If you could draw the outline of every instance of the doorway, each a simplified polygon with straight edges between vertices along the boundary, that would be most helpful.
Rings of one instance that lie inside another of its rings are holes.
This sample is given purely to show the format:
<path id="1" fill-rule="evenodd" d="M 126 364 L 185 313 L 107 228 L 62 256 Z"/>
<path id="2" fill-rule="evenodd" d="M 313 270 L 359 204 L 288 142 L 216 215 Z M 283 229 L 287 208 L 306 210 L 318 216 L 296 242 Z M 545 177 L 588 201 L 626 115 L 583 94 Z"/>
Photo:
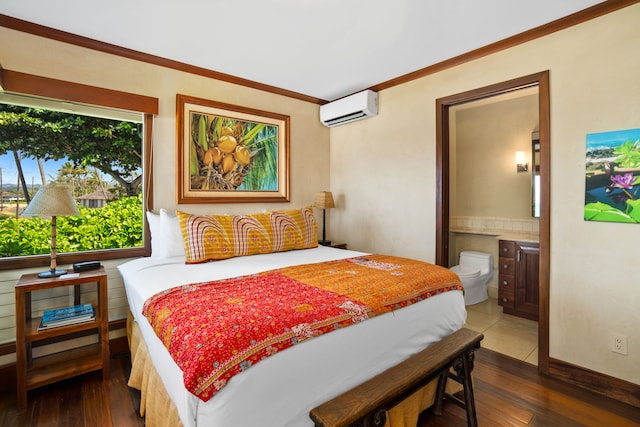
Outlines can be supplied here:
<path id="1" fill-rule="evenodd" d="M 461 104 L 480 100 L 530 87 L 538 87 L 539 129 L 540 195 L 539 240 L 540 249 L 539 268 L 539 297 L 538 372 L 547 374 L 549 370 L 549 276 L 550 254 L 550 116 L 549 79 L 549 71 L 534 74 L 438 99 L 436 101 L 436 171 L 437 175 L 436 226 L 436 264 L 449 267 L 450 165 L 450 109 Z"/>

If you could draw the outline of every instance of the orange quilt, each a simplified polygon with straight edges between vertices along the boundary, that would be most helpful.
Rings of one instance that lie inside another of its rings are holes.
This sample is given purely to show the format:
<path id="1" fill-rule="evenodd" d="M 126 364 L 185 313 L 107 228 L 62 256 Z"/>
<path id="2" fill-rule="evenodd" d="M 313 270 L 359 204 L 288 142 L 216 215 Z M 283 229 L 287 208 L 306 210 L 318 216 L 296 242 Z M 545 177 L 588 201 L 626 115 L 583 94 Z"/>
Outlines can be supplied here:
<path id="1" fill-rule="evenodd" d="M 176 287 L 157 294 L 145 302 L 143 313 L 183 373 L 185 388 L 206 402 L 226 384 L 229 379 L 269 356 L 308 339 L 414 303 L 439 293 L 464 289 L 457 276 L 448 269 L 420 261 L 382 255 L 369 255 L 354 258 L 282 268 L 253 275 Z"/>

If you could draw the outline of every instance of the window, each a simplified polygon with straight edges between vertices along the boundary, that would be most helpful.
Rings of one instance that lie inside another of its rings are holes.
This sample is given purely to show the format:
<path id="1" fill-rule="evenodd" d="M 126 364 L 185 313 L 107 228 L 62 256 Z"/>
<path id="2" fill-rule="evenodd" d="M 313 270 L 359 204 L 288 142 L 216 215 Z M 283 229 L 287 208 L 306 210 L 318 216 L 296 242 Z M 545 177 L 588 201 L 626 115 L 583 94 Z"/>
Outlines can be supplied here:
<path id="1" fill-rule="evenodd" d="M 49 264 L 50 225 L 44 220 L 19 218 L 19 213 L 41 185 L 53 182 L 66 184 L 71 190 L 81 212 L 79 217 L 59 218 L 57 230 L 58 263 L 70 263 L 85 260 L 122 258 L 147 254 L 150 250 L 144 212 L 151 204 L 150 138 L 153 114 L 157 113 L 157 99 L 54 80 L 4 70 L 6 92 L 0 95 L 0 114 L 5 120 L 0 131 L 0 166 L 2 170 L 0 185 L 2 192 L 0 222 L 10 227 L 19 239 L 3 238 L 0 247 L 0 269 L 40 266 Z M 0 233 L 7 233 L 6 228 L 0 227 Z M 25 232 L 33 234 L 25 239 Z"/>

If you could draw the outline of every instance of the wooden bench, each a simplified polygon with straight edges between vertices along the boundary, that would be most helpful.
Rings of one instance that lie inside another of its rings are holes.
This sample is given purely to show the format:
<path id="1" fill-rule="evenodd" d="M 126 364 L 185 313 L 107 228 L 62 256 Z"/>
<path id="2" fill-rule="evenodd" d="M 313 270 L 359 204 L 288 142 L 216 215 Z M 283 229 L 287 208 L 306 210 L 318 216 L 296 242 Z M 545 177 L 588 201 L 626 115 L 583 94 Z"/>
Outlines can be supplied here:
<path id="1" fill-rule="evenodd" d="M 441 414 L 442 403 L 444 399 L 446 382 L 452 367 L 457 373 L 451 377 L 462 383 L 464 392 L 464 406 L 466 407 L 468 426 L 476 427 L 477 423 L 471 377 L 475 349 L 479 348 L 483 335 L 470 329 L 462 328 L 399 364 L 344 393 L 310 410 L 310 416 L 317 427 L 376 426 L 384 426 L 387 411 L 433 380 L 438 378 L 435 401 L 433 409 L 436 414 Z"/>

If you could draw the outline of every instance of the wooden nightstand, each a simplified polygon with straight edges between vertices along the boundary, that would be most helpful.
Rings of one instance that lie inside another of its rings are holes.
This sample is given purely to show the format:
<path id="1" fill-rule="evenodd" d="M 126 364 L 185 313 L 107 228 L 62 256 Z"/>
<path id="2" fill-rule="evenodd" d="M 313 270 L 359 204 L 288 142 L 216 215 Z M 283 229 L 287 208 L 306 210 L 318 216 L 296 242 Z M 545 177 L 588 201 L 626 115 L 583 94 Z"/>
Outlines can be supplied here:
<path id="1" fill-rule="evenodd" d="M 347 245 L 346 243 L 332 242 L 329 246 L 334 248 L 343 249 L 347 249 Z"/>
<path id="2" fill-rule="evenodd" d="M 18 407 L 27 406 L 27 391 L 39 387 L 92 371 L 101 370 L 104 380 L 109 378 L 108 306 L 107 283 L 107 275 L 102 266 L 100 269 L 64 275 L 56 278 L 38 278 L 36 274 L 23 275 L 15 285 L 16 314 L 17 398 Z M 41 318 L 32 318 L 31 301 L 31 292 L 59 287 L 74 286 L 74 305 L 81 304 L 80 285 L 95 282 L 97 289 L 97 304 L 95 308 L 95 320 L 38 331 Z M 73 334 L 94 329 L 98 332 L 99 338 L 98 343 L 36 358 L 32 358 L 32 344 L 37 341 L 70 335 L 69 339 L 74 338 Z"/>

